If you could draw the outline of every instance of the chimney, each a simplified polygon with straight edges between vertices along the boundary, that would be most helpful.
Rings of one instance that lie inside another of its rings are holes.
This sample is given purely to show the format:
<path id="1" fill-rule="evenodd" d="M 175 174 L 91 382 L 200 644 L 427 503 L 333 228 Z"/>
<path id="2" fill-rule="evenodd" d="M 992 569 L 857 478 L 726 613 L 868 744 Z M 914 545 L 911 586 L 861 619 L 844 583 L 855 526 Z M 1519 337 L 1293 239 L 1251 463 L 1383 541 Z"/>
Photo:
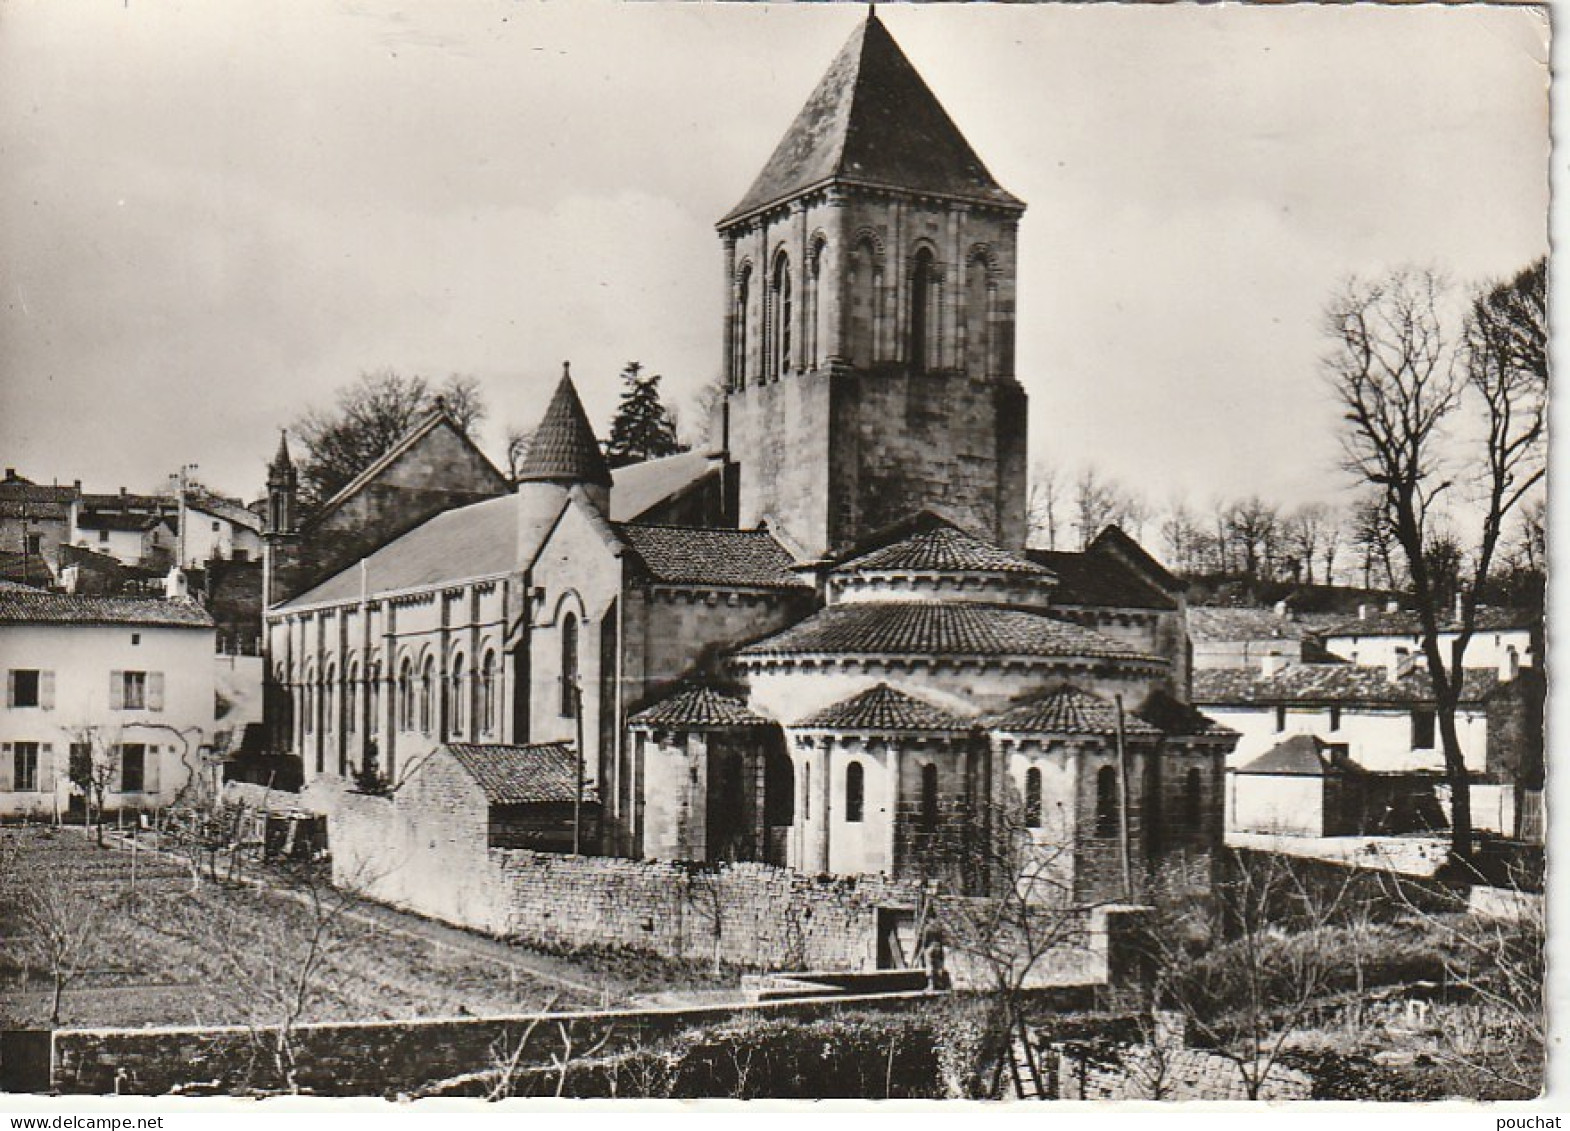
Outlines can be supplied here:
<path id="1" fill-rule="evenodd" d="M 13 467 L 7 467 L 5 470 L 5 482 L 13 482 L 17 479 L 16 469 Z"/>
<path id="2" fill-rule="evenodd" d="M 1284 620 L 1288 618 L 1289 613 L 1287 600 L 1283 599 L 1275 603 L 1274 611 L 1277 618 Z"/>
<path id="3" fill-rule="evenodd" d="M 73 490 L 80 494 L 82 481 L 79 479 L 73 480 Z"/>
<path id="4" fill-rule="evenodd" d="M 76 594 L 78 587 L 80 570 L 78 565 L 72 565 L 61 569 L 59 580 L 63 591 L 68 594 Z"/>
<path id="5" fill-rule="evenodd" d="M 1271 679 L 1278 675 L 1285 669 L 1289 662 L 1286 656 L 1276 653 L 1269 653 L 1261 657 L 1261 673 L 1264 678 Z"/>
<path id="6" fill-rule="evenodd" d="M 1370 604 L 1359 604 L 1358 609 L 1358 620 L 1365 621 L 1369 619 L 1371 608 Z"/>
<path id="7" fill-rule="evenodd" d="M 1500 683 L 1510 683 L 1519 677 L 1520 667 L 1520 660 L 1517 650 L 1514 645 L 1508 645 L 1500 660 L 1498 670 L 1498 679 Z"/>
<path id="8" fill-rule="evenodd" d="M 164 588 L 165 598 L 169 600 L 184 600 L 189 598 L 189 588 L 186 576 L 182 570 L 177 566 L 172 567 L 165 579 Z"/>
<path id="9" fill-rule="evenodd" d="M 1400 605 L 1398 600 L 1391 599 L 1386 602 L 1385 612 L 1389 614 L 1395 614 L 1400 612 Z"/>
<path id="10" fill-rule="evenodd" d="M 1413 672 L 1421 658 L 1421 654 L 1413 654 L 1403 647 L 1396 647 L 1387 665 L 1387 676 L 1392 683 L 1405 678 Z"/>

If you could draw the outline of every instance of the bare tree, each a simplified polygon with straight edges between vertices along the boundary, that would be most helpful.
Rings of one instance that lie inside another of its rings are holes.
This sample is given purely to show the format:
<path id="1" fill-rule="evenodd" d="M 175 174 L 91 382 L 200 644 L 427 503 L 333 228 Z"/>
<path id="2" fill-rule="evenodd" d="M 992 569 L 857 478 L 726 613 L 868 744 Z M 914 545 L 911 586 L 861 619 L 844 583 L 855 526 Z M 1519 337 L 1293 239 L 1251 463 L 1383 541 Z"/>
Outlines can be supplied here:
<path id="1" fill-rule="evenodd" d="M 1470 777 L 1463 756 L 1456 719 L 1465 652 L 1475 629 L 1479 597 L 1490 571 L 1506 517 L 1543 478 L 1547 381 L 1543 274 L 1546 266 L 1541 260 L 1512 280 L 1475 297 L 1462 335 L 1447 331 L 1442 313 L 1445 285 L 1433 272 L 1398 271 L 1376 282 L 1351 282 L 1327 311 L 1327 329 L 1335 348 L 1326 362 L 1330 384 L 1344 411 L 1346 466 L 1374 489 L 1406 561 L 1433 692 L 1451 798 L 1451 848 L 1460 857 L 1471 853 Z M 1439 499 L 1452 483 L 1455 474 L 1482 515 L 1481 527 L 1469 550 L 1471 575 L 1461 580 L 1459 621 L 1447 656 L 1439 640 L 1447 611 L 1428 554 Z M 1483 438 L 1464 456 L 1470 430 Z"/>
<path id="2" fill-rule="evenodd" d="M 462 432 L 471 436 L 487 413 L 476 378 L 454 373 L 438 384 L 423 376 L 405 376 L 389 369 L 363 373 L 353 382 L 338 390 L 333 409 L 310 408 L 291 429 L 303 448 L 299 462 L 302 501 L 308 510 L 320 506 L 393 447 L 416 423 L 440 405 Z"/>
<path id="3" fill-rule="evenodd" d="M 1030 545 L 1057 550 L 1060 517 L 1064 504 L 1063 494 L 1065 487 L 1063 472 L 1057 465 L 1045 460 L 1038 460 L 1032 465 L 1027 507 L 1028 537 Z"/>
<path id="4" fill-rule="evenodd" d="M 1378 579 L 1385 588 L 1396 589 L 1399 581 L 1395 563 L 1396 546 L 1393 527 L 1381 496 L 1370 494 L 1360 498 L 1351 511 L 1348 533 L 1350 544 L 1358 552 L 1363 588 L 1372 589 Z M 1376 575 L 1376 566 L 1383 572 Z"/>
<path id="5" fill-rule="evenodd" d="M 1299 567 L 1301 575 L 1298 579 L 1309 585 L 1314 585 L 1316 559 L 1329 534 L 1332 523 L 1328 507 L 1320 503 L 1310 503 L 1302 506 L 1288 514 L 1283 521 L 1283 541 L 1286 552 Z"/>
<path id="6" fill-rule="evenodd" d="M 516 481 L 523 465 L 526 460 L 534 438 L 534 430 L 512 425 L 507 428 L 505 437 L 507 466 L 509 480 Z"/>
<path id="7" fill-rule="evenodd" d="M 1086 549 L 1101 531 L 1109 525 L 1126 523 L 1132 526 L 1141 526 L 1147 514 L 1143 504 L 1114 480 L 1105 475 L 1092 465 L 1087 465 L 1075 480 L 1073 503 L 1076 529 L 1081 549 Z"/>
<path id="8" fill-rule="evenodd" d="M 32 867 L 21 850 L 13 850 L 0 861 L 0 903 L 19 938 L 14 940 L 23 957 L 47 970 L 51 983 L 50 1024 L 61 1024 L 65 991 L 81 974 L 102 957 L 102 937 L 106 919 L 114 910 L 114 900 L 91 887 L 91 875 L 84 869 L 55 862 L 47 867 Z"/>
<path id="9" fill-rule="evenodd" d="M 1194 572 L 1201 568 L 1202 533 L 1194 515 L 1183 498 L 1175 495 L 1169 504 L 1161 529 L 1164 550 L 1167 561 L 1180 571 Z"/>
<path id="10" fill-rule="evenodd" d="M 81 725 L 64 728 L 70 739 L 67 768 L 67 778 L 84 799 L 84 814 L 87 821 L 95 825 L 97 845 L 103 848 L 103 821 L 107 795 L 117 773 L 116 757 L 120 741 L 121 728 L 92 725 Z"/>
<path id="11" fill-rule="evenodd" d="M 1224 520 L 1228 542 L 1240 556 L 1242 571 L 1250 578 L 1271 579 L 1274 575 L 1281 536 L 1281 520 L 1278 508 L 1256 495 L 1237 501 L 1227 508 Z"/>

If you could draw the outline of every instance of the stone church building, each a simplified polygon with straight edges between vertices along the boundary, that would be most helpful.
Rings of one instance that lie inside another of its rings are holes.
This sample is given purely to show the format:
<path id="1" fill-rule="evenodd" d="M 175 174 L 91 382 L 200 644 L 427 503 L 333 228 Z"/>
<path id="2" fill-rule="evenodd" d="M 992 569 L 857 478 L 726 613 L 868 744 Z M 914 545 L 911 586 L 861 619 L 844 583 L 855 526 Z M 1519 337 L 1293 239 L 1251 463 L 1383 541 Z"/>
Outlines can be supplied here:
<path id="1" fill-rule="evenodd" d="M 718 223 L 728 300 L 723 323 L 726 390 L 716 423 L 717 449 L 608 470 L 568 372 L 560 378 L 517 483 L 509 484 L 439 409 L 304 526 L 296 520 L 295 476 L 285 444 L 271 465 L 267 537 L 269 705 L 276 747 L 300 756 L 309 798 L 376 777 L 414 796 L 424 767 L 468 775 L 491 802 L 491 847 L 538 846 L 647 860 L 759 861 L 813 874 L 920 876 L 937 848 L 1004 823 L 1064 858 L 1075 898 L 1099 899 L 1118 889 L 1120 870 L 1221 842 L 1222 761 L 1236 737 L 1192 710 L 1184 586 L 1115 527 L 1078 553 L 1026 547 L 1026 395 L 1014 371 L 1016 232 L 1026 205 L 1001 188 L 874 14 L 841 51 L 740 203 Z"/>

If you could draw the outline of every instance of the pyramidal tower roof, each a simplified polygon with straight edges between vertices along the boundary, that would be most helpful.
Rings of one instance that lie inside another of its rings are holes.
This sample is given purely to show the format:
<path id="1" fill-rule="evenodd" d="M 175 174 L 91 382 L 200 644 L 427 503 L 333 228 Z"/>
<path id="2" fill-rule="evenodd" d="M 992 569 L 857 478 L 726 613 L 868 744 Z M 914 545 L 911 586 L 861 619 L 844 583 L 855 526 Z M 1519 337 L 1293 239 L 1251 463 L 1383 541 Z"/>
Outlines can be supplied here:
<path id="1" fill-rule="evenodd" d="M 532 439 L 528 453 L 518 474 L 518 481 L 545 481 L 595 484 L 609 489 L 612 482 L 611 474 L 571 379 L 568 367 L 564 364 L 563 373 L 541 422 Z"/>
<path id="2" fill-rule="evenodd" d="M 721 228 L 759 210 L 828 183 L 858 184 L 926 193 L 1019 210 L 1025 205 L 998 184 L 873 11 L 847 42 L 813 92 L 745 197 L 720 223 Z"/>

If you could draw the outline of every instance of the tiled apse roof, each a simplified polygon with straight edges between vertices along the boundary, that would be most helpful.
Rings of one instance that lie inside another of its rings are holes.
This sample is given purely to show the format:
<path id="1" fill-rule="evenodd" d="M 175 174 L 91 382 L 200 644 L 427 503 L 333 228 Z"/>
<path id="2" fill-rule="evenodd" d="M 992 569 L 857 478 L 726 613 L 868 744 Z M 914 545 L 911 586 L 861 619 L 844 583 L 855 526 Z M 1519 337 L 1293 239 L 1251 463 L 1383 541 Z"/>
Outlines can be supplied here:
<path id="1" fill-rule="evenodd" d="M 931 572 L 944 571 L 1024 574 L 1040 578 L 1050 578 L 1052 572 L 1037 564 L 999 548 L 947 524 L 941 524 L 919 531 L 891 544 L 854 558 L 834 568 L 836 574 L 867 572 Z"/>
<path id="2" fill-rule="evenodd" d="M 445 747 L 481 789 L 491 804 L 510 804 L 560 802 L 571 803 L 575 798 L 577 776 L 576 759 L 572 746 L 567 743 L 550 743 L 524 746 L 493 744 L 469 744 L 451 743 Z M 586 802 L 598 800 L 596 792 L 586 783 L 583 798 Z"/>
<path id="3" fill-rule="evenodd" d="M 1043 615 L 992 606 L 922 602 L 876 602 L 832 606 L 782 632 L 743 649 L 736 655 L 741 659 L 812 654 L 1010 656 L 1119 659 L 1161 662 L 1096 632 Z"/>
<path id="4" fill-rule="evenodd" d="M 721 221 L 722 225 L 827 181 L 869 184 L 961 198 L 1018 210 L 1024 206 L 996 182 L 930 89 L 874 14 L 854 32 L 808 99 L 742 201 Z"/>
<path id="5" fill-rule="evenodd" d="M 792 571 L 793 557 L 765 530 L 750 531 L 632 524 L 615 524 L 616 535 L 631 548 L 656 580 L 674 584 L 712 585 L 726 587 L 807 589 L 811 584 Z"/>
<path id="6" fill-rule="evenodd" d="M 748 708 L 745 703 L 707 687 L 694 687 L 682 690 L 633 715 L 629 720 L 632 724 L 663 728 L 717 728 L 769 726 L 773 722 Z"/>
<path id="7" fill-rule="evenodd" d="M 193 601 L 110 597 L 96 597 L 50 593 L 19 588 L 0 589 L 0 624 L 68 624 L 101 625 L 110 624 L 212 628 L 214 623 L 207 611 Z"/>
<path id="8" fill-rule="evenodd" d="M 1009 732 L 1029 734 L 1114 736 L 1117 732 L 1117 714 L 1115 704 L 1078 688 L 1063 686 L 1042 696 L 988 718 L 986 722 L 989 728 Z M 1131 712 L 1125 710 L 1123 728 L 1126 735 L 1138 737 L 1156 737 L 1163 732 Z"/>
<path id="9" fill-rule="evenodd" d="M 819 711 L 796 724 L 800 728 L 850 731 L 899 732 L 935 732 L 956 733 L 971 730 L 973 723 L 885 684 L 880 684 Z"/>

